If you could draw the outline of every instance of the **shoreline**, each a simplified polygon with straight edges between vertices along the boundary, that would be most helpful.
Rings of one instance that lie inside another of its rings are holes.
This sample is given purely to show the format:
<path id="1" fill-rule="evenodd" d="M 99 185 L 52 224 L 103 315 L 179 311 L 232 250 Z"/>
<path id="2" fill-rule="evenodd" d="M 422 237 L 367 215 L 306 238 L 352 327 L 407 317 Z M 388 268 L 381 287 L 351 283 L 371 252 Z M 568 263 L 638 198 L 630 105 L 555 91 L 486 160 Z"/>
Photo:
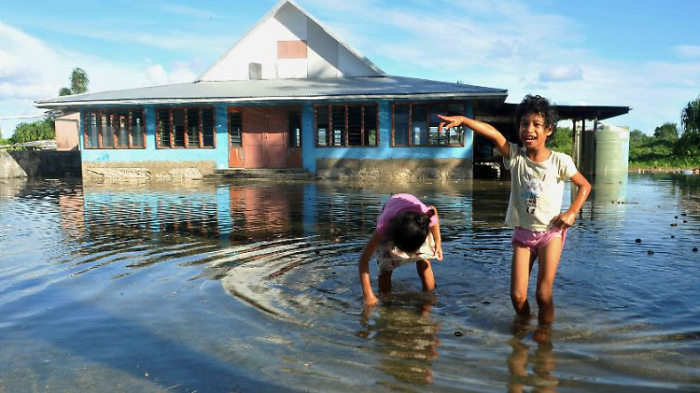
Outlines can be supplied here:
<path id="1" fill-rule="evenodd" d="M 665 167 L 630 167 L 628 170 L 629 173 L 673 173 L 692 174 L 696 175 L 700 174 L 700 168 L 687 168 Z"/>

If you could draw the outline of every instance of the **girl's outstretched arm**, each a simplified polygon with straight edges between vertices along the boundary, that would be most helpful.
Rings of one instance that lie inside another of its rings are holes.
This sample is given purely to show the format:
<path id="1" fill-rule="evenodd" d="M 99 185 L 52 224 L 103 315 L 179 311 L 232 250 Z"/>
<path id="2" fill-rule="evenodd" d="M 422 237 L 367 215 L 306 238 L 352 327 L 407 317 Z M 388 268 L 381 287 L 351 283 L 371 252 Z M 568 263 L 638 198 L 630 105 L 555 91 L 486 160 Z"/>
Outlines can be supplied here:
<path id="1" fill-rule="evenodd" d="M 364 302 L 366 306 L 374 306 L 378 301 L 372 289 L 370 276 L 369 261 L 380 245 L 380 237 L 375 231 L 372 236 L 368 241 L 363 250 L 358 263 L 359 276 L 363 292 Z"/>
<path id="2" fill-rule="evenodd" d="M 508 157 L 510 153 L 510 146 L 504 136 L 495 128 L 489 124 L 463 116 L 447 116 L 439 115 L 437 116 L 445 122 L 440 124 L 440 128 L 444 127 L 449 128 L 457 127 L 463 125 L 469 128 L 478 134 L 487 138 L 497 147 L 504 157 Z"/>
<path id="3" fill-rule="evenodd" d="M 435 214 L 436 220 L 436 224 L 430 228 L 431 233 L 435 242 L 437 259 L 440 261 L 443 260 L 443 254 L 441 242 L 441 235 L 439 218 L 437 209 L 433 205 L 428 207 L 433 210 Z"/>
<path id="4" fill-rule="evenodd" d="M 568 210 L 558 215 L 552 219 L 551 223 L 556 226 L 566 228 L 570 227 L 573 225 L 578 214 L 582 208 L 591 191 L 591 185 L 583 175 L 578 171 L 570 180 L 578 187 L 577 193 Z"/>

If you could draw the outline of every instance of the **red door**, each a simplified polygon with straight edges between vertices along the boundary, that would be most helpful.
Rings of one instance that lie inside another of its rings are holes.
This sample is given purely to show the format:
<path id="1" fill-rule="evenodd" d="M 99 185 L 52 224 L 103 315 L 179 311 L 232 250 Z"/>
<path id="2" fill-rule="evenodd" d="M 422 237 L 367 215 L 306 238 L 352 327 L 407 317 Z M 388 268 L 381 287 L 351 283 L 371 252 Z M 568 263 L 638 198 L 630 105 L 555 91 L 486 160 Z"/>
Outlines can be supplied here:
<path id="1" fill-rule="evenodd" d="M 287 146 L 286 114 L 284 110 L 275 108 L 244 108 L 242 140 L 244 161 L 244 168 L 285 168 L 287 164 L 286 154 Z"/>

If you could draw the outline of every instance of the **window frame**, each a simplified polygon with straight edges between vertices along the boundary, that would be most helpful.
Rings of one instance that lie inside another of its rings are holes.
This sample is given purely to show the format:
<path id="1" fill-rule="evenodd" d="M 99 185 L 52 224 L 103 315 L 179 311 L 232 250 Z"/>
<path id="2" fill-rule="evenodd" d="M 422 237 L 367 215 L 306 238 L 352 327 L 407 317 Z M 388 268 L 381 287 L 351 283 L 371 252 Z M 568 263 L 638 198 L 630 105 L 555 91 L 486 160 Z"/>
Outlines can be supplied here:
<path id="1" fill-rule="evenodd" d="M 145 149 L 147 146 L 145 114 L 145 110 L 142 108 L 126 107 L 128 108 L 100 108 L 84 111 L 82 116 L 83 124 L 83 147 L 87 150 L 122 150 Z M 107 145 L 103 143 L 103 124 L 106 124 L 103 119 L 108 121 L 112 130 L 111 143 Z M 141 132 L 140 137 L 142 141 L 141 145 L 135 144 L 133 132 L 135 127 L 134 120 L 141 119 Z M 125 130 L 127 142 L 125 145 L 119 136 L 119 130 L 123 127 L 115 126 L 114 124 L 120 125 L 122 119 L 125 119 L 126 130 Z M 97 146 L 91 146 L 90 137 L 93 127 L 97 133 L 96 138 Z M 139 113 L 141 116 L 134 116 L 134 113 Z M 94 126 L 91 120 L 95 120 Z"/>
<path id="2" fill-rule="evenodd" d="M 447 130 L 445 136 L 441 136 L 441 133 L 438 127 L 437 133 L 437 137 L 446 139 L 446 143 L 442 144 L 430 144 L 431 136 L 431 123 L 432 112 L 433 108 L 442 106 L 446 109 L 435 113 L 447 113 L 450 106 L 461 106 L 462 110 L 460 115 L 466 114 L 466 104 L 450 102 L 393 102 L 391 110 L 391 147 L 403 148 L 420 147 L 433 148 L 458 147 L 465 147 L 466 143 L 466 134 L 463 127 L 461 130 L 461 135 L 458 143 L 450 143 L 451 138 L 450 135 L 453 129 Z M 413 115 L 413 106 L 423 105 L 426 106 L 426 115 L 425 120 L 428 144 L 414 144 L 415 139 L 414 130 L 412 126 L 414 120 Z M 407 106 L 407 134 L 408 144 L 396 144 L 396 121 L 395 116 L 396 110 L 396 106 Z"/>
<path id="3" fill-rule="evenodd" d="M 379 133 L 379 107 L 378 103 L 374 103 L 360 102 L 361 103 L 329 104 L 315 104 L 313 109 L 314 115 L 314 135 L 315 147 L 322 148 L 374 148 L 378 147 L 380 142 Z M 349 128 L 349 107 L 360 107 L 360 145 L 350 144 L 351 136 Z M 370 106 L 375 108 L 375 140 L 373 145 L 369 143 L 370 136 L 366 127 L 367 121 L 366 108 Z M 342 106 L 343 112 L 343 118 L 342 122 L 343 128 L 340 135 L 335 135 L 334 118 L 334 110 L 339 110 Z M 320 138 L 319 131 L 319 109 L 321 108 L 327 111 L 328 118 L 326 122 L 321 124 L 327 124 L 326 132 L 323 138 Z M 320 139 L 325 139 L 324 144 L 319 143 Z M 339 144 L 334 143 L 339 140 Z M 364 143 L 367 139 L 367 144 Z"/>
<path id="4" fill-rule="evenodd" d="M 242 137 L 244 112 L 239 109 L 229 109 L 227 112 L 228 133 L 229 143 L 229 147 L 234 148 L 241 148 L 243 147 L 242 143 L 243 141 Z M 238 114 L 240 117 L 240 128 L 238 138 L 239 139 L 236 144 L 233 140 L 231 116 L 234 114 Z"/>
<path id="5" fill-rule="evenodd" d="M 292 110 L 287 110 L 287 119 L 288 141 L 288 148 L 297 149 L 302 147 L 302 111 L 299 109 Z M 293 116 L 298 117 L 298 136 L 296 132 L 297 129 L 292 127 L 296 124 L 293 124 L 292 119 Z"/>
<path id="6" fill-rule="evenodd" d="M 183 107 L 161 107 L 155 109 L 155 117 L 156 125 L 155 129 L 156 149 L 216 149 L 217 142 L 216 131 L 216 109 L 212 106 L 187 106 Z M 204 128 L 205 119 L 204 114 L 205 111 L 211 111 L 211 145 L 204 145 L 207 138 Z M 167 112 L 168 131 L 167 146 L 162 141 L 165 132 L 161 132 L 161 113 Z M 197 119 L 196 123 L 197 129 L 194 142 L 190 142 L 190 117 L 192 113 L 196 114 Z M 178 111 L 182 111 L 181 123 L 182 131 L 178 132 L 174 121 L 176 117 L 180 118 Z M 178 137 L 181 132 L 182 138 L 181 146 Z"/>

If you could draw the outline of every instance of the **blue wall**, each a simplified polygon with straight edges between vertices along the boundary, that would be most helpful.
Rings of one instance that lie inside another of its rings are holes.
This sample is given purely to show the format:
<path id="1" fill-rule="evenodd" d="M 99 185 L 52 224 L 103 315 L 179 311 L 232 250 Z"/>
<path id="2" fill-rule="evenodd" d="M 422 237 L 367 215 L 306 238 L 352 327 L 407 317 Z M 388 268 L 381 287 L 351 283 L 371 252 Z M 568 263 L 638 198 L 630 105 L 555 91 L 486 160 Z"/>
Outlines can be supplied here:
<path id="1" fill-rule="evenodd" d="M 313 102 L 302 103 L 302 142 L 303 168 L 315 174 L 317 160 L 325 158 L 336 159 L 422 159 L 451 158 L 472 159 L 473 133 L 468 128 L 465 133 L 465 147 L 391 147 L 391 101 L 383 100 L 379 102 L 379 147 L 325 147 L 319 148 L 315 147 Z M 156 149 L 156 132 L 155 105 L 144 106 L 147 139 L 145 149 L 84 149 L 84 130 L 82 121 L 80 143 L 83 162 L 123 162 L 163 161 L 170 162 L 193 161 L 214 161 L 217 169 L 228 168 L 228 155 L 227 104 L 219 103 L 213 105 L 216 113 L 216 148 L 190 149 Z M 467 117 L 473 115 L 472 103 L 466 102 Z"/>
<path id="2" fill-rule="evenodd" d="M 313 103 L 308 103 L 303 106 L 302 125 L 304 132 L 302 140 L 304 163 L 304 169 L 315 174 L 317 159 L 329 158 L 334 159 L 410 159 L 460 158 L 467 159 L 473 158 L 473 132 L 467 128 L 465 134 L 465 147 L 391 147 L 391 107 L 392 101 L 383 100 L 378 102 L 379 106 L 379 147 L 351 147 L 347 148 L 333 147 L 316 148 L 313 129 L 314 123 Z M 466 102 L 466 116 L 473 116 L 473 110 L 471 102 Z"/>
<path id="3" fill-rule="evenodd" d="M 226 104 L 214 104 L 216 116 L 216 148 L 186 149 L 172 149 L 168 148 L 162 149 L 156 148 L 156 128 L 155 105 L 144 105 L 144 111 L 146 130 L 146 149 L 85 149 L 84 142 L 84 124 L 81 120 L 81 134 L 80 141 L 81 155 L 83 162 L 120 162 L 125 163 L 132 162 L 155 161 L 175 162 L 188 161 L 214 161 L 217 168 L 228 168 L 228 148 L 227 109 Z M 81 112 L 81 118 L 84 118 L 84 113 L 90 109 Z"/>

